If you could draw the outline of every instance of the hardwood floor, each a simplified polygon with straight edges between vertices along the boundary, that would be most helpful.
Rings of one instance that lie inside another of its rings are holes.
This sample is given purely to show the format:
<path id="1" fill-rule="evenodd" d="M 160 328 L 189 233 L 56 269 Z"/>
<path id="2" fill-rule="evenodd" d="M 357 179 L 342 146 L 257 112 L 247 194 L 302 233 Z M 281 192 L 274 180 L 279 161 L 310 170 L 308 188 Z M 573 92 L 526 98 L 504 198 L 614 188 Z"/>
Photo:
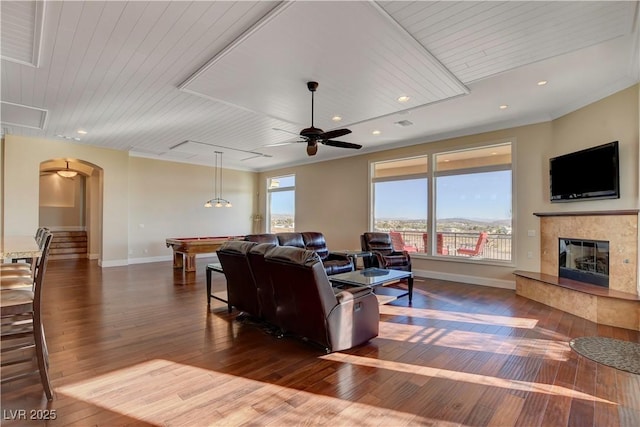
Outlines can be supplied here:
<path id="1" fill-rule="evenodd" d="M 94 260 L 51 260 L 46 276 L 44 321 L 50 356 L 50 371 L 56 395 L 53 402 L 47 403 L 37 377 L 2 386 L 2 425 L 103 426 L 140 425 L 350 425 L 633 426 L 640 426 L 640 377 L 592 362 L 571 351 L 567 341 L 576 336 L 597 335 L 640 342 L 639 332 L 601 326 L 515 295 L 514 291 L 433 280 L 416 280 L 413 307 L 402 299 L 381 307 L 380 335 L 365 346 L 327 355 L 307 343 L 291 338 L 277 339 L 255 324 L 236 320 L 237 312 L 228 314 L 224 305 L 213 300 L 211 311 L 206 306 L 204 267 L 211 259 L 197 259 L 197 273 L 174 272 L 169 262 L 100 269 Z M 224 288 L 224 276 L 214 274 L 214 288 Z"/>

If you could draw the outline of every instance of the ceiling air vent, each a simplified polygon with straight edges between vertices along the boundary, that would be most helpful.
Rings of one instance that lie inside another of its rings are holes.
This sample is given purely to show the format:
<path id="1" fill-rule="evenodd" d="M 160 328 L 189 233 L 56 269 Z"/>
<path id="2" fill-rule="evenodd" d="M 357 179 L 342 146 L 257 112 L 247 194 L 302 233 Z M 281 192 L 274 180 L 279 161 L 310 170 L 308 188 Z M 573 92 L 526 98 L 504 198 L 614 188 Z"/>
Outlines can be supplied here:
<path id="1" fill-rule="evenodd" d="M 413 125 L 413 122 L 412 122 L 408 120 L 402 120 L 400 121 L 394 122 L 394 124 L 401 127 L 405 127 Z"/>

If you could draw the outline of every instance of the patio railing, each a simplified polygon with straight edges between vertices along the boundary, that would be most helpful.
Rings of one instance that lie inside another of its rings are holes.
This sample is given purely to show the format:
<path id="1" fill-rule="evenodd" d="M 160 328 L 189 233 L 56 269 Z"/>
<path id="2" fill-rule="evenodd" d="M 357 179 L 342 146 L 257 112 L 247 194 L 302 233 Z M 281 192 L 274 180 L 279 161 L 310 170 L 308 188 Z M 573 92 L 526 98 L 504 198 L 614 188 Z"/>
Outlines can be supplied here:
<path id="1" fill-rule="evenodd" d="M 483 249 L 479 255 L 473 258 L 479 258 L 506 261 L 511 261 L 512 236 L 508 234 L 489 234 L 488 239 Z M 442 245 L 443 249 L 440 255 L 444 255 L 460 257 L 470 257 L 467 255 L 458 255 L 456 250 L 463 247 L 468 248 L 475 248 L 479 237 L 481 233 L 465 232 L 438 232 L 442 237 Z M 423 236 L 423 232 L 403 231 L 398 231 L 402 235 L 405 245 L 415 247 L 419 253 L 431 253 L 430 248 L 425 248 Z"/>

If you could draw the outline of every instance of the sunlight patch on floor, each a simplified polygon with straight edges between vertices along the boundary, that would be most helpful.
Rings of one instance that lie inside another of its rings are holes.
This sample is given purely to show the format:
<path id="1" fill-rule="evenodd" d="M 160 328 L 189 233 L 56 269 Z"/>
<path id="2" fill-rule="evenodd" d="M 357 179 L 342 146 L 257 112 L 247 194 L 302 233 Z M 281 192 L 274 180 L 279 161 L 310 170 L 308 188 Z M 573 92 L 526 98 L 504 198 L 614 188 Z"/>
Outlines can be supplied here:
<path id="1" fill-rule="evenodd" d="M 331 353 L 320 358 L 337 362 L 357 364 L 357 365 L 390 370 L 409 374 L 469 383 L 512 390 L 546 394 L 615 405 L 616 403 L 574 390 L 555 385 L 508 379 L 429 367 L 366 357 L 341 353 Z"/>
<path id="2" fill-rule="evenodd" d="M 217 372 L 165 360 L 155 359 L 86 380 L 55 388 L 58 392 L 134 419 L 157 425 L 183 426 L 237 425 L 245 423 L 283 425 L 291 425 L 327 423 L 331 425 L 379 425 L 383 421 L 384 425 L 437 424 L 442 422 L 386 408 L 382 406 L 359 403 Z"/>
<path id="3" fill-rule="evenodd" d="M 380 307 L 380 314 L 388 315 L 418 317 L 427 319 L 489 325 L 494 326 L 502 326 L 516 328 L 532 329 L 536 327 L 538 320 L 517 317 L 472 313 L 457 312 L 441 310 L 413 308 L 409 308 L 400 306 L 387 305 Z"/>
<path id="4" fill-rule="evenodd" d="M 381 321 L 379 325 L 379 332 L 378 337 L 391 340 L 435 345 L 463 350 L 509 355 L 536 357 L 562 361 L 567 360 L 571 350 L 567 342 L 562 342 L 551 340 L 492 334 L 488 333 L 455 330 L 444 328 L 402 324 L 398 323 Z"/>

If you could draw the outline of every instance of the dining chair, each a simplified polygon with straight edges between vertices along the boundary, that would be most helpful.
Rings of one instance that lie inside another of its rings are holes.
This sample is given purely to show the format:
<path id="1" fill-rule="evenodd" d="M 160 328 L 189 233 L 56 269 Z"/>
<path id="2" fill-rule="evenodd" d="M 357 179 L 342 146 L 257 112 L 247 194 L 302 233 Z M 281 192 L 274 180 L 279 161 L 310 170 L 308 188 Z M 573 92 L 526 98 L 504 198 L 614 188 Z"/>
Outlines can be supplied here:
<path id="1" fill-rule="evenodd" d="M 47 400 L 53 400 L 53 390 L 51 386 L 48 371 L 49 360 L 41 314 L 42 292 L 49 252 L 51 233 L 45 234 L 46 248 L 38 259 L 36 269 L 35 278 L 32 282 L 32 289 L 24 288 L 2 289 L 0 293 L 1 347 L 2 384 L 12 381 L 22 379 L 32 375 L 38 372 Z"/>
<path id="2" fill-rule="evenodd" d="M 19 259 L 12 259 L 12 262 L 8 263 L 0 263 L 0 277 L 14 276 L 17 275 L 21 276 L 28 275 L 34 275 L 35 267 L 37 263 L 37 258 L 34 259 L 30 258 L 23 258 L 24 262 Z M 39 227 L 34 237 L 41 251 L 44 247 L 46 234 L 50 230 L 45 227 Z"/>
<path id="3" fill-rule="evenodd" d="M 32 288 L 35 280 L 37 266 L 39 265 L 39 258 L 35 258 L 32 265 L 27 263 L 7 264 L 2 264 L 0 267 L 0 290 L 13 289 Z M 41 237 L 40 249 L 42 253 L 49 251 L 53 237 L 52 233 L 48 232 Z"/>

